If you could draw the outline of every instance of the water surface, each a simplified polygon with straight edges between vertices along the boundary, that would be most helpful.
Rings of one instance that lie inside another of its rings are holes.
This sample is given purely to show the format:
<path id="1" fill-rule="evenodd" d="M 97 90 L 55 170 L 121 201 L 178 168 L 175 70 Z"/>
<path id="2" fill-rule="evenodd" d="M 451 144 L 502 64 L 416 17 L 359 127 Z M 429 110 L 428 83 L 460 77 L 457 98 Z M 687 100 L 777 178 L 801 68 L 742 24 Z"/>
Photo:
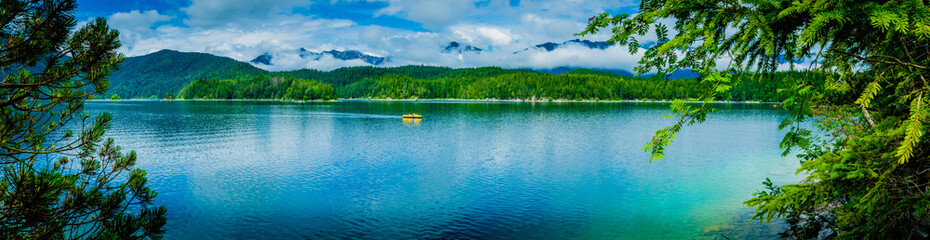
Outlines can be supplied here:
<path id="1" fill-rule="evenodd" d="M 775 130 L 784 113 L 764 104 L 729 104 L 703 124 L 686 128 L 660 161 L 648 163 L 648 154 L 640 150 L 656 130 L 673 121 L 660 116 L 670 113 L 665 104 L 635 103 L 576 103 L 382 102 L 350 101 L 311 103 L 196 101 L 121 101 L 87 103 L 88 112 L 111 112 L 115 121 L 109 133 L 124 148 L 138 151 L 140 167 L 148 170 L 150 186 L 160 193 L 155 202 L 168 207 L 167 239 L 251 239 L 255 238 L 312 239 L 369 238 L 381 239 L 492 238 L 517 239 L 665 239 L 734 237 L 751 231 L 753 237 L 772 237 L 778 226 L 746 223 L 752 210 L 742 205 L 768 176 L 780 184 L 798 182 L 796 158 L 780 158 L 778 144 L 783 134 Z M 420 123 L 405 123 L 399 116 L 413 112 L 425 116 Z"/>

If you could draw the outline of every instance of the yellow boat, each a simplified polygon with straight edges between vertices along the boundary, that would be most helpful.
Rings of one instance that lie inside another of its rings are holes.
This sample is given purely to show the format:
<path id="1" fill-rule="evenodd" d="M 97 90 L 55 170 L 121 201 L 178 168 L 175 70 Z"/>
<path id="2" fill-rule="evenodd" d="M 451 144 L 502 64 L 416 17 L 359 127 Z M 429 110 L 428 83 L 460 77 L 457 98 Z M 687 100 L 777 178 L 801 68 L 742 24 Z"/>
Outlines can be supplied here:
<path id="1" fill-rule="evenodd" d="M 408 119 L 406 118 L 413 119 L 421 119 L 422 117 L 423 116 L 413 113 L 409 114 L 407 114 L 403 115 L 403 118 Z"/>

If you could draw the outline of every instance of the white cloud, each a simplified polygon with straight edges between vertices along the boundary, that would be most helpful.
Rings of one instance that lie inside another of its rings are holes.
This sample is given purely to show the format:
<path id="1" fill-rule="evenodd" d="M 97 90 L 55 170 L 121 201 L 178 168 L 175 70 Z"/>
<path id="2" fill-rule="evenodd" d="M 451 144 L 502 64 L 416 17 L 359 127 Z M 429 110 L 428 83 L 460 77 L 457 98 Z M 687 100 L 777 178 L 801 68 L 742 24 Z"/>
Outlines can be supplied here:
<path id="1" fill-rule="evenodd" d="M 546 42 L 560 43 L 573 38 L 572 34 L 581 31 L 588 17 L 597 13 L 622 7 L 629 3 L 614 1 L 522 1 L 518 7 L 511 7 L 507 0 L 492 0 L 478 7 L 471 0 L 439 1 L 413 0 L 365 0 L 387 2 L 387 6 L 374 14 L 396 16 L 420 23 L 429 31 L 408 30 L 376 25 L 360 25 L 351 20 L 327 19 L 295 12 L 295 8 L 314 7 L 309 0 L 268 0 L 261 2 L 240 2 L 229 0 L 193 0 L 190 6 L 180 9 L 186 16 L 167 16 L 154 11 L 136 11 L 115 14 L 110 17 L 111 26 L 121 31 L 124 44 L 122 51 L 128 56 L 144 55 L 164 49 L 215 54 L 247 62 L 266 52 L 273 55 L 272 66 L 256 65 L 272 71 L 306 68 L 329 70 L 340 67 L 368 65 L 360 60 L 344 61 L 326 57 L 315 60 L 299 57 L 297 49 L 302 48 L 316 52 L 331 50 L 356 50 L 374 55 L 392 57 L 388 66 L 417 64 L 465 67 L 498 66 L 508 68 L 551 68 L 564 66 L 575 67 L 632 69 L 641 55 L 630 55 L 625 47 L 616 46 L 603 50 L 572 45 L 549 52 L 531 47 Z M 469 52 L 445 54 L 441 51 L 452 41 L 484 49 L 481 53 Z M 593 41 L 605 41 L 610 34 L 602 33 L 586 38 Z M 185 25 L 169 20 L 181 18 Z"/>
<path id="2" fill-rule="evenodd" d="M 133 11 L 116 13 L 109 17 L 109 24 L 113 27 L 135 33 L 144 33 L 151 32 L 153 24 L 170 20 L 172 16 L 163 15 L 159 14 L 156 10 L 152 10 L 141 12 L 137 10 L 131 10 Z"/>
<path id="3" fill-rule="evenodd" d="M 138 40 L 150 37 L 152 37 L 155 33 L 153 26 L 157 23 L 168 21 L 174 17 L 159 14 L 156 10 L 152 10 L 141 12 L 137 10 L 132 10 L 134 11 L 116 13 L 108 17 L 108 23 L 111 27 L 120 31 L 120 41 L 123 43 L 124 47 L 132 47 Z"/>
<path id="4" fill-rule="evenodd" d="M 458 25 L 448 28 L 454 37 L 468 44 L 482 46 L 506 46 L 512 44 L 515 38 L 519 38 L 508 29 L 490 26 L 472 25 L 464 24 L 466 25 Z"/>
<path id="5" fill-rule="evenodd" d="M 298 16 L 283 16 L 278 18 L 282 20 L 291 20 L 290 23 L 252 29 L 228 26 L 209 28 L 189 28 L 167 25 L 161 26 L 155 29 L 153 34 L 143 38 L 134 39 L 134 44 L 124 46 L 122 51 L 129 56 L 142 55 L 164 49 L 171 49 L 185 51 L 202 52 L 226 56 L 242 61 L 248 61 L 266 51 L 277 49 L 296 49 L 303 46 L 311 47 L 315 43 L 322 42 L 341 31 L 353 26 L 354 22 L 346 20 L 327 20 Z"/>
<path id="6" fill-rule="evenodd" d="M 475 8 L 473 0 L 450 0 L 446 1 L 426 0 L 388 0 L 389 6 L 378 11 L 374 15 L 393 15 L 408 19 L 422 24 L 424 28 L 433 29 L 438 29 L 458 22 L 465 19 L 467 13 Z"/>
<path id="7" fill-rule="evenodd" d="M 313 3 L 308 0 L 273 0 L 251 1 L 225 0 L 192 0 L 191 6 L 180 9 L 187 14 L 189 18 L 183 21 L 187 25 L 193 27 L 236 26 L 275 24 L 268 21 L 273 19 L 280 14 L 289 14 L 294 7 L 307 7 Z"/>
<path id="8" fill-rule="evenodd" d="M 811 70 L 816 69 L 821 67 L 821 63 L 817 62 L 812 62 L 815 60 L 811 58 L 805 58 L 798 62 L 787 62 L 778 64 L 777 69 L 779 71 L 787 71 L 792 69 L 797 70 Z"/>

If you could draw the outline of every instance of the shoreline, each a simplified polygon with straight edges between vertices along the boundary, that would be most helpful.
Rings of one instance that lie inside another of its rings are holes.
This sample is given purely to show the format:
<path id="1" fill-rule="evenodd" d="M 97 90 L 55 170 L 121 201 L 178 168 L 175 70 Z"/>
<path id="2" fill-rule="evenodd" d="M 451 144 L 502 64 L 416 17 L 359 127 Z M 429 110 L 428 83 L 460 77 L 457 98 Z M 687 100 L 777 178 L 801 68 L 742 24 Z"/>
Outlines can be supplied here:
<path id="1" fill-rule="evenodd" d="M 414 102 L 421 101 L 426 102 L 430 101 L 437 102 L 515 102 L 538 103 L 622 103 L 672 103 L 674 100 L 641 100 L 637 99 L 633 100 L 584 100 L 550 99 L 492 99 L 457 99 L 453 98 L 445 99 L 393 99 L 389 98 L 385 99 L 365 98 L 341 98 L 336 101 L 373 101 L 396 102 Z M 711 103 L 744 104 L 780 104 L 781 102 L 746 101 L 714 101 Z M 686 103 L 702 103 L 702 101 L 683 101 Z"/>
<path id="2" fill-rule="evenodd" d="M 507 102 L 514 103 L 672 103 L 672 100 L 577 100 L 555 99 L 487 99 L 395 99 L 387 98 L 383 99 L 379 98 L 340 98 L 333 100 L 298 100 L 276 99 L 174 99 L 170 100 L 160 99 L 123 99 L 119 100 L 101 99 L 90 99 L 85 101 L 115 102 L 122 101 L 222 101 L 245 102 L 293 102 L 297 103 L 314 102 L 360 101 L 383 102 L 471 102 L 505 103 Z M 782 102 L 742 101 L 713 101 L 714 104 L 779 104 Z M 686 103 L 702 103 L 702 101 L 683 101 Z"/>
<path id="3" fill-rule="evenodd" d="M 131 101 L 139 102 L 146 101 L 220 101 L 243 102 L 336 102 L 340 99 L 332 100 L 298 100 L 276 99 L 172 99 L 168 100 L 164 99 L 122 99 L 118 100 L 102 99 L 89 99 L 88 101 L 108 102 Z"/>

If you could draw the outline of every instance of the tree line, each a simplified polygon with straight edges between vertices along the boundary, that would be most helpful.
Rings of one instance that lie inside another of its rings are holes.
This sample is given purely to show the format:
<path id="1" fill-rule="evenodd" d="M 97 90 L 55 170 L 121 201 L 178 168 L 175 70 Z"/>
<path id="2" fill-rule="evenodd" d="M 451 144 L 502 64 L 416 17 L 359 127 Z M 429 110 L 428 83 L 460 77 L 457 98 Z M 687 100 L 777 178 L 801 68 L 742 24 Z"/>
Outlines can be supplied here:
<path id="1" fill-rule="evenodd" d="M 394 68 L 359 67 L 338 69 L 331 72 L 321 72 L 314 70 L 302 70 L 266 75 L 221 80 L 203 79 L 192 82 L 183 88 L 178 96 L 185 99 L 267 99 L 310 100 L 346 98 L 399 99 L 499 99 L 540 100 L 544 99 L 577 100 L 651 100 L 696 99 L 707 89 L 698 79 L 681 79 L 667 80 L 660 77 L 640 78 L 592 70 L 580 69 L 557 75 L 525 70 L 510 70 L 493 67 L 458 69 L 440 67 L 407 66 Z M 782 79 L 803 75 L 795 70 L 765 75 L 748 75 L 732 83 L 730 91 L 717 97 L 719 101 L 764 101 L 771 102 L 784 100 L 787 96 L 777 91 L 786 85 Z"/>
<path id="2" fill-rule="evenodd" d="M 696 99 L 703 93 L 704 88 L 697 79 L 683 79 L 667 80 L 659 78 L 638 78 L 600 72 L 588 70 L 579 70 L 557 75 L 534 72 L 514 72 L 498 74 L 473 74 L 481 70 L 477 70 L 467 74 L 459 74 L 436 78 L 418 78 L 396 74 L 364 79 L 337 89 L 338 96 L 342 98 L 443 99 L 524 99 L 603 100 L 651 100 Z M 716 100 L 733 101 L 783 101 L 787 96 L 778 92 L 779 88 L 785 86 L 782 80 L 789 76 L 801 74 L 798 72 L 781 72 L 768 76 L 747 76 L 731 85 L 733 89 L 727 94 L 721 96 Z"/>
<path id="3" fill-rule="evenodd" d="M 265 75 L 238 79 L 217 80 L 209 79 L 203 79 L 197 80 L 187 85 L 178 94 L 179 98 L 186 99 L 269 99 L 292 100 L 330 100 L 336 98 L 334 89 L 331 85 L 315 81 L 290 77 L 270 76 Z"/>

